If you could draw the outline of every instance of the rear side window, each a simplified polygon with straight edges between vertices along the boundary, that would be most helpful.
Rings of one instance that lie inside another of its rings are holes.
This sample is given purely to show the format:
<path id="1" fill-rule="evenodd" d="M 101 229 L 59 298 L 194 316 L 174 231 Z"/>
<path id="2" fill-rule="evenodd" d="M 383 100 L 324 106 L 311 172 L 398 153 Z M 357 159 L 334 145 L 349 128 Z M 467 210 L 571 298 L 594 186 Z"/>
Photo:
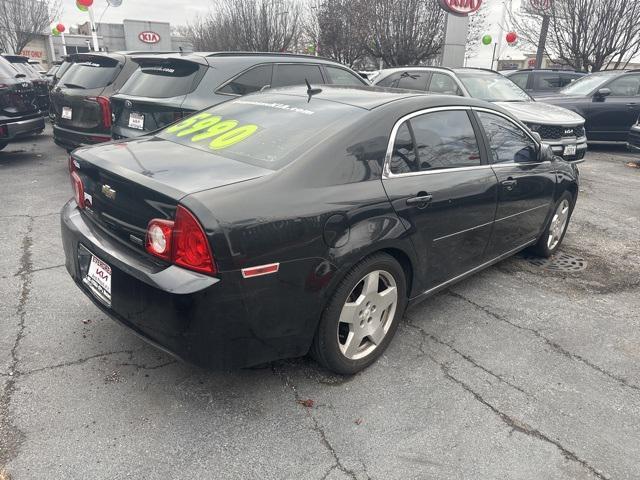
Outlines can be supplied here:
<path id="1" fill-rule="evenodd" d="M 73 63 L 61 77 L 60 83 L 71 88 L 92 89 L 105 87 L 114 81 L 121 68 L 118 60 L 106 58 L 94 58 L 88 61 Z"/>
<path id="2" fill-rule="evenodd" d="M 142 63 L 140 68 L 134 72 L 120 90 L 119 92 L 127 95 L 157 98 L 167 98 L 185 95 L 193 91 L 197 85 L 196 80 L 200 68 L 197 63 L 185 61 L 172 62 L 159 64 L 148 64 Z"/>
<path id="3" fill-rule="evenodd" d="M 333 84 L 340 85 L 361 86 L 365 83 L 357 76 L 350 72 L 341 68 L 334 67 L 330 66 L 325 66 L 325 69 L 329 77 L 330 82 Z"/>
<path id="4" fill-rule="evenodd" d="M 478 116 L 482 124 L 489 142 L 490 151 L 492 156 L 491 163 L 526 162 L 531 162 L 536 160 L 537 152 L 537 146 L 529 136 L 517 125 L 497 115 L 483 112 L 478 112 Z"/>
<path id="5" fill-rule="evenodd" d="M 414 71 L 406 71 L 401 74 L 397 87 L 404 89 L 416 90 L 425 91 L 427 88 L 427 84 L 429 80 L 430 76 L 430 72 Z"/>
<path id="6" fill-rule="evenodd" d="M 271 85 L 273 65 L 269 64 L 270 65 L 262 65 L 254 67 L 245 72 L 229 82 L 218 90 L 217 92 L 235 95 L 245 95 L 254 92 L 259 91 L 264 87 Z"/>
<path id="7" fill-rule="evenodd" d="M 215 167 L 217 157 L 223 157 L 265 168 L 276 170 L 286 165 L 319 143 L 324 142 L 333 135 L 344 131 L 345 126 L 360 121 L 369 112 L 364 109 L 339 103 L 315 99 L 308 103 L 306 96 L 294 96 L 272 93 L 233 99 L 188 117 L 158 133 L 158 137 L 190 147 L 209 152 L 211 156 L 211 165 Z"/>
<path id="8" fill-rule="evenodd" d="M 394 73 L 381 80 L 381 81 L 376 84 L 376 86 L 383 87 L 397 88 L 398 84 L 398 82 L 402 73 Z"/>
<path id="9" fill-rule="evenodd" d="M 562 79 L 559 72 L 537 72 L 534 77 L 534 90 L 539 91 L 554 91 L 559 89 L 566 85 Z"/>
<path id="10" fill-rule="evenodd" d="M 321 84 L 325 83 L 321 73 L 320 67 L 316 65 L 296 64 L 279 64 L 275 67 L 272 87 L 281 87 L 295 85 L 304 85 L 306 80 L 311 84 Z"/>
<path id="11" fill-rule="evenodd" d="M 393 156 L 396 160 L 391 162 L 390 169 L 393 174 L 413 173 L 452 168 L 480 166 L 481 162 L 480 152 L 473 127 L 466 111 L 444 111 L 424 114 L 410 119 L 401 126 L 394 142 L 394 151 Z M 413 137 L 413 149 L 408 145 L 409 139 L 407 132 Z M 412 150 L 418 158 L 413 161 Z"/>

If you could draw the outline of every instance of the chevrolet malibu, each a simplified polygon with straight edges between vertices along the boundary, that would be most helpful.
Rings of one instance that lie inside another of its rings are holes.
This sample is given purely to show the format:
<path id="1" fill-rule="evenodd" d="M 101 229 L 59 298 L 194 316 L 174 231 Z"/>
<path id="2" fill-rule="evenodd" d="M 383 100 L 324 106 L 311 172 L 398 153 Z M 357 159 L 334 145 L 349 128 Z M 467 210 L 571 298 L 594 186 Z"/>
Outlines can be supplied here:
<path id="1" fill-rule="evenodd" d="M 353 374 L 374 362 L 390 343 L 406 307 L 528 247 L 544 257 L 552 255 L 562 242 L 578 193 L 578 168 L 558 157 L 519 121 L 500 107 L 474 99 L 377 88 L 323 86 L 272 90 L 239 98 L 197 113 L 159 131 L 136 139 L 74 150 L 69 162 L 74 198 L 63 207 L 61 221 L 67 270 L 80 288 L 104 312 L 155 345 L 187 361 L 213 368 L 244 367 L 310 352 L 323 366 L 342 374 Z"/>

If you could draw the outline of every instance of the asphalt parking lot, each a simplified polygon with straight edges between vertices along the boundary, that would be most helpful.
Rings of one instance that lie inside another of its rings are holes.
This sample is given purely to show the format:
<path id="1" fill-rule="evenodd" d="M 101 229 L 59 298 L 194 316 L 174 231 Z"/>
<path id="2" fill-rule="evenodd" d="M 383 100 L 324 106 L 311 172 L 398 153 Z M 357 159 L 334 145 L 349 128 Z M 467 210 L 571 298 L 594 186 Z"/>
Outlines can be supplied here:
<path id="1" fill-rule="evenodd" d="M 46 134 L 9 145 L 0 155 L 0 443 L 0 469 L 13 479 L 384 479 L 639 479 L 640 471 L 640 170 L 624 166 L 634 156 L 619 148 L 594 148 L 581 168 L 581 195 L 558 260 L 545 266 L 523 254 L 495 266 L 408 311 L 391 346 L 377 364 L 350 379 L 331 375 L 306 358 L 284 361 L 249 370 L 210 373 L 173 360 L 107 318 L 82 295 L 64 270 L 59 228 L 59 209 L 71 195 L 65 151 L 53 145 L 48 128 Z"/>

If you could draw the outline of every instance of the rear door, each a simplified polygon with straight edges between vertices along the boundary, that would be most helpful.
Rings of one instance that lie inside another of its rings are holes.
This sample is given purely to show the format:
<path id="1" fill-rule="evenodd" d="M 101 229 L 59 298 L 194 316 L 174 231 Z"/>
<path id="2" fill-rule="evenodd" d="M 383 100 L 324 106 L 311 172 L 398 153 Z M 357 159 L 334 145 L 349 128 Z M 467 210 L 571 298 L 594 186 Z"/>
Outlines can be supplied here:
<path id="1" fill-rule="evenodd" d="M 420 271 L 429 289 L 439 285 L 482 264 L 489 239 L 495 214 L 497 197 L 497 182 L 491 167 L 485 163 L 484 154 L 477 137 L 469 110 L 463 107 L 450 107 L 417 112 L 401 119 L 393 130 L 390 150 L 387 155 L 382 183 L 397 214 L 403 219 L 418 255 L 424 259 Z"/>
<path id="2" fill-rule="evenodd" d="M 186 60 L 166 58 L 156 59 L 139 59 L 140 68 L 136 70 L 118 92 L 111 97 L 111 102 L 114 120 L 112 131 L 114 138 L 126 138 L 139 136 L 147 132 L 156 130 L 174 122 L 185 114 L 183 107 L 184 102 L 187 96 L 196 89 L 207 67 L 198 63 Z"/>
<path id="3" fill-rule="evenodd" d="M 476 114 L 485 132 L 486 144 L 491 164 L 498 182 L 498 201 L 494 229 L 487 252 L 489 258 L 494 258 L 518 248 L 537 238 L 542 229 L 553 201 L 556 182 L 555 168 L 551 161 L 539 162 L 538 157 L 539 146 L 536 141 L 516 123 L 507 117 L 488 110 L 476 109 Z"/>
<path id="4" fill-rule="evenodd" d="M 83 55 L 78 58 L 63 75 L 51 94 L 51 106 L 55 121 L 57 126 L 79 132 L 92 133 L 105 133 L 108 129 L 104 117 L 104 108 L 98 100 L 108 86 L 114 82 L 123 67 L 122 63 L 114 58 L 98 55 Z"/>

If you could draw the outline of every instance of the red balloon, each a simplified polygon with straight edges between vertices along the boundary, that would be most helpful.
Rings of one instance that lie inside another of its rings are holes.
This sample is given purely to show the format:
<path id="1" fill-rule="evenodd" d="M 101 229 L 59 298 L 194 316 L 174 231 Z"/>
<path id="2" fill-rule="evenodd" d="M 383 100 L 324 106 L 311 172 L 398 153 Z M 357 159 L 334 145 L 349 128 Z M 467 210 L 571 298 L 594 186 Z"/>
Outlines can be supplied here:
<path id="1" fill-rule="evenodd" d="M 77 0 L 77 2 L 78 4 L 83 6 L 88 7 L 92 6 L 93 2 L 93 0 Z"/>
<path id="2" fill-rule="evenodd" d="M 62 33 L 65 32 L 66 29 L 64 25 L 60 23 L 56 25 L 56 29 L 60 32 Z"/>
<path id="3" fill-rule="evenodd" d="M 510 44 L 515 43 L 517 40 L 517 34 L 514 32 L 509 32 L 506 36 L 506 41 Z"/>

